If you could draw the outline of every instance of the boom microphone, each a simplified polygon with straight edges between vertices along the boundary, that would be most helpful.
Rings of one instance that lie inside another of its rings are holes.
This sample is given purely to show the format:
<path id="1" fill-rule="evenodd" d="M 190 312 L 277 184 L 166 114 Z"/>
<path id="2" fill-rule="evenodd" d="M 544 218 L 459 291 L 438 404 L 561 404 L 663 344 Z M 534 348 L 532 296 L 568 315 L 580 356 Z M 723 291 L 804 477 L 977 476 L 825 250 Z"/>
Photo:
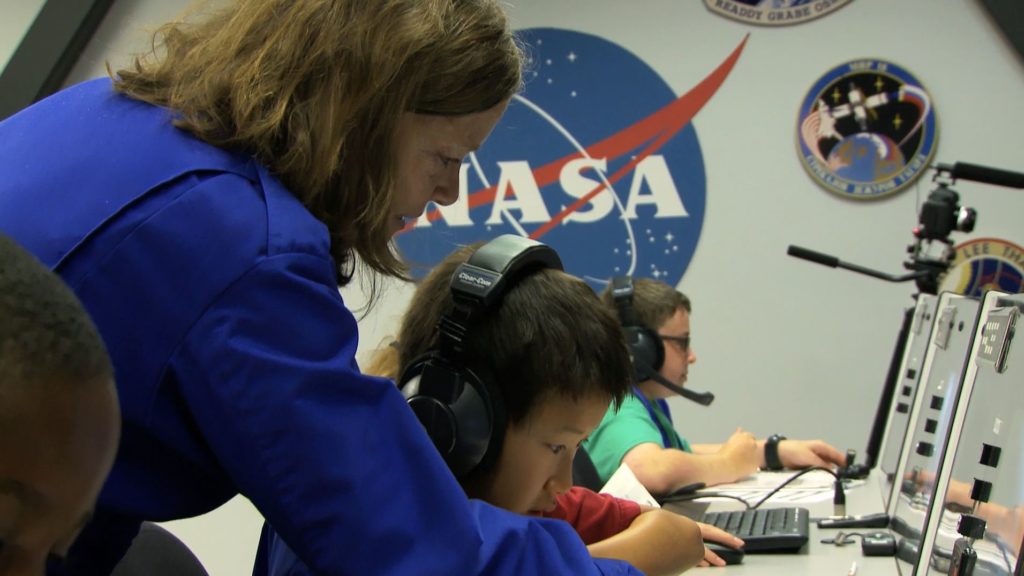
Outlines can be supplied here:
<path id="1" fill-rule="evenodd" d="M 651 370 L 645 370 L 642 375 L 654 380 L 664 387 L 687 399 L 697 403 L 703 406 L 709 406 L 714 401 L 715 397 L 713 393 L 709 392 L 695 392 L 672 383 L 658 372 Z"/>

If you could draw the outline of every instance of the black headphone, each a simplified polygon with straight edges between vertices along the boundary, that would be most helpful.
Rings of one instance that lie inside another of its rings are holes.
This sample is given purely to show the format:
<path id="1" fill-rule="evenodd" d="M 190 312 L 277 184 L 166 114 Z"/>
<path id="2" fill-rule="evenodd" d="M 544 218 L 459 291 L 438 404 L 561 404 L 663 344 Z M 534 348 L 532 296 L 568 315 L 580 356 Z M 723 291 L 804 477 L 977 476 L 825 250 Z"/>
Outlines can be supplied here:
<path id="1" fill-rule="evenodd" d="M 612 296 L 616 306 L 633 365 L 635 382 L 639 383 L 651 379 L 679 395 L 704 406 L 711 405 L 715 396 L 709 392 L 698 393 L 674 384 L 660 374 L 665 356 L 664 341 L 656 331 L 637 322 L 632 307 L 634 294 L 633 279 L 629 276 L 612 277 L 610 287 Z"/>
<path id="2" fill-rule="evenodd" d="M 456 477 L 462 477 L 491 460 L 500 450 L 505 430 L 505 413 L 501 397 L 490 382 L 464 366 L 465 341 L 481 318 L 498 307 L 505 294 L 521 279 L 540 269 L 563 269 L 560 256 L 549 246 L 527 238 L 509 234 L 500 236 L 477 249 L 454 273 L 451 282 L 453 308 L 438 321 L 438 342 L 435 348 L 412 361 L 402 372 L 399 386 L 409 405 Z"/>

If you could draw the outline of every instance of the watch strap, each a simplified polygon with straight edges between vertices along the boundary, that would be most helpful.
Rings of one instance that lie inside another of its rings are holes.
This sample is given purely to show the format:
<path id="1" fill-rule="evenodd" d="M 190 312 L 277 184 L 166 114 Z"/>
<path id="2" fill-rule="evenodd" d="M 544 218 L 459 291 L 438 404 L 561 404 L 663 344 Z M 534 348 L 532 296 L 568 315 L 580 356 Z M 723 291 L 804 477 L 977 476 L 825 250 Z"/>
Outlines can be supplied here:
<path id="1" fill-rule="evenodd" d="M 779 442 L 786 439 L 786 437 L 776 434 L 769 436 L 764 445 L 764 456 L 767 470 L 775 471 L 782 470 L 784 467 L 779 457 L 778 446 Z"/>

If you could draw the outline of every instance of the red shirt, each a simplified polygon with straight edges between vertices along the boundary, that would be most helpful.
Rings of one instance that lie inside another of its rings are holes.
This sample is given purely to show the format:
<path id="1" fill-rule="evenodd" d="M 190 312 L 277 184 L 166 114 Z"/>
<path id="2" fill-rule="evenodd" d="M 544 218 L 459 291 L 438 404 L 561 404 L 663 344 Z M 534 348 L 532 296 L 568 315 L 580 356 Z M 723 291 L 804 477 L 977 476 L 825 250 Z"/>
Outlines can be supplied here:
<path id="1" fill-rule="evenodd" d="M 599 494 L 582 487 L 574 487 L 557 498 L 555 510 L 542 515 L 547 518 L 555 518 L 565 520 L 573 526 L 585 544 L 593 544 L 625 530 L 641 512 L 639 504 L 604 494 Z"/>

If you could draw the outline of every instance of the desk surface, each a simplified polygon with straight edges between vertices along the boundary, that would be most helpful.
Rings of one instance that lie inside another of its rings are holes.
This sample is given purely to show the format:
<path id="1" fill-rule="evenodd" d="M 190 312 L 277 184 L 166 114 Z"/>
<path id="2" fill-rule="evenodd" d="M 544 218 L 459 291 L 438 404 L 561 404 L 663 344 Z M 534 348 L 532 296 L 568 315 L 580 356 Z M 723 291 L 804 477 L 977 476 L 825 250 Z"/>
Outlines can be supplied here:
<path id="1" fill-rule="evenodd" d="M 802 575 L 827 576 L 848 576 L 852 563 L 856 562 L 858 575 L 898 575 L 895 558 L 889 557 L 863 557 L 859 540 L 841 547 L 821 543 L 820 539 L 835 535 L 840 530 L 832 529 L 819 529 L 812 519 L 809 541 L 798 553 L 774 554 L 747 554 L 742 564 L 727 566 L 727 576 L 739 576 L 747 574 L 790 576 Z M 885 511 L 876 469 L 865 483 L 846 491 L 847 513 L 853 515 L 869 514 Z M 832 515 L 831 501 L 798 505 L 809 509 L 811 519 Z M 733 508 L 728 505 L 714 504 L 712 510 Z M 773 507 L 770 500 L 762 506 L 767 509 Z M 880 529 L 857 529 L 851 531 L 864 532 Z"/>

